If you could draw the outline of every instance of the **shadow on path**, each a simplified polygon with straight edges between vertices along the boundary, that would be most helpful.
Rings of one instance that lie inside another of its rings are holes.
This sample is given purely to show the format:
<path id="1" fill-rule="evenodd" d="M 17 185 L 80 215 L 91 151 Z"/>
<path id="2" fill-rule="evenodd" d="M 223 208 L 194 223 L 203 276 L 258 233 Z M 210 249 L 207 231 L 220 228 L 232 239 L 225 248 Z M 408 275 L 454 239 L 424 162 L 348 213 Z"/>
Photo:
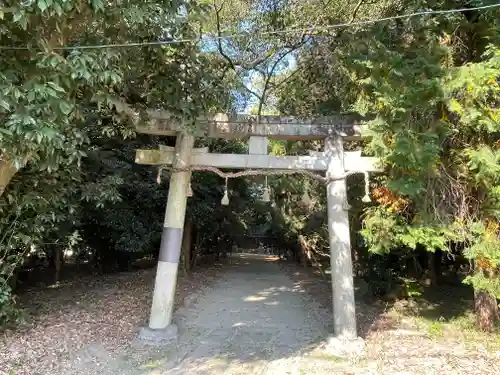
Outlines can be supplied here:
<path id="1" fill-rule="evenodd" d="M 179 340 L 178 353 L 180 359 L 172 369 L 164 374 L 243 374 L 286 373 L 297 366 L 301 355 L 319 345 L 331 330 L 329 313 L 307 297 L 304 290 L 295 284 L 280 268 L 275 257 L 251 254 L 236 254 L 228 259 L 228 271 L 190 307 L 178 311 L 175 318 L 181 333 Z"/>

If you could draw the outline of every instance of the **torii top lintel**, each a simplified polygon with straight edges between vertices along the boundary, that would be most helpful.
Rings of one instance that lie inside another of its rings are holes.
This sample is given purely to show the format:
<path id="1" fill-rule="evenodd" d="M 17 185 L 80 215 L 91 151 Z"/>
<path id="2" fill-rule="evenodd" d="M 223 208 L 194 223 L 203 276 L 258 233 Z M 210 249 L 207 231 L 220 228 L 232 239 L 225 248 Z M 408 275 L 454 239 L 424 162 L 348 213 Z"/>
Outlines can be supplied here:
<path id="1" fill-rule="evenodd" d="M 237 114 L 216 114 L 197 118 L 194 122 L 194 135 L 201 137 L 222 138 L 246 138 L 250 136 L 262 136 L 277 139 L 287 139 L 304 140 L 323 139 L 338 134 L 347 140 L 356 140 L 366 136 L 360 116 L 351 115 L 341 115 L 303 119 L 294 117 L 272 116 L 260 116 Z M 149 121 L 137 123 L 136 130 L 140 133 L 172 136 L 184 129 L 183 124 L 168 112 L 159 110 L 148 110 Z"/>

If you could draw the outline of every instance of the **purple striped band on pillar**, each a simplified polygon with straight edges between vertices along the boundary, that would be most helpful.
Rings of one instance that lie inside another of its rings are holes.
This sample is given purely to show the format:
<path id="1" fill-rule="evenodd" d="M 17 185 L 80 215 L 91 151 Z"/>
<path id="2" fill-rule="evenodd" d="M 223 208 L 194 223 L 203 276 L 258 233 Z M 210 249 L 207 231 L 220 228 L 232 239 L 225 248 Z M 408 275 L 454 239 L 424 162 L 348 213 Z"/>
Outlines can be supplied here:
<path id="1" fill-rule="evenodd" d="M 163 227 L 163 229 L 160 250 L 158 261 L 166 262 L 178 264 L 180 256 L 182 242 L 183 230 L 182 228 Z"/>

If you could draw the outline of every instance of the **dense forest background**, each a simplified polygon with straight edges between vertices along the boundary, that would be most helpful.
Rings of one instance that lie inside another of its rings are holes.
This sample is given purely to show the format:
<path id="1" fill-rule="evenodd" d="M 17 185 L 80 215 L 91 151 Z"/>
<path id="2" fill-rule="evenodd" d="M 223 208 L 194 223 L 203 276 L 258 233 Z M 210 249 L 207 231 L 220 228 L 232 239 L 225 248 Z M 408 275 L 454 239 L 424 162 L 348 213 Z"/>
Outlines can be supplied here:
<path id="1" fill-rule="evenodd" d="M 135 134 L 135 125 L 145 120 L 144 108 L 164 108 L 183 121 L 188 131 L 197 115 L 209 112 L 242 112 L 291 115 L 301 117 L 349 112 L 369 117 L 370 139 L 345 146 L 380 158 L 384 171 L 371 179 L 372 204 L 362 203 L 363 180 L 350 176 L 348 183 L 353 254 L 358 285 L 366 285 L 372 297 L 417 296 L 421 288 L 446 283 L 469 285 L 475 296 L 477 325 L 491 331 L 499 317 L 497 300 L 500 296 L 500 8 L 473 9 L 495 5 L 493 0 L 350 1 L 344 0 L 216 0 L 212 1 L 162 0 L 5 0 L 0 7 L 0 324 L 19 318 L 14 294 L 50 270 L 50 283 L 83 272 L 110 272 L 128 270 L 137 259 L 154 259 L 158 250 L 168 187 L 168 175 L 158 183 L 155 169 L 134 164 L 134 149 L 175 144 L 173 139 Z M 225 251 L 233 243 L 240 243 L 253 227 L 264 228 L 268 244 L 287 251 L 303 265 L 328 264 L 325 187 L 302 176 L 268 177 L 272 195 L 270 204 L 259 200 L 263 179 L 230 180 L 230 206 L 220 206 L 224 182 L 214 174 L 194 173 L 186 223 L 189 240 L 184 242 L 184 269 L 189 272 L 199 256 Z M 298 155 L 323 147 L 317 142 L 271 142 L 270 153 Z M 245 141 L 199 140 L 199 146 L 209 146 L 212 152 L 246 153 Z M 402 18 L 395 17 L 430 9 L 446 12 Z M 393 17 L 382 22 L 366 23 L 361 21 Z"/>

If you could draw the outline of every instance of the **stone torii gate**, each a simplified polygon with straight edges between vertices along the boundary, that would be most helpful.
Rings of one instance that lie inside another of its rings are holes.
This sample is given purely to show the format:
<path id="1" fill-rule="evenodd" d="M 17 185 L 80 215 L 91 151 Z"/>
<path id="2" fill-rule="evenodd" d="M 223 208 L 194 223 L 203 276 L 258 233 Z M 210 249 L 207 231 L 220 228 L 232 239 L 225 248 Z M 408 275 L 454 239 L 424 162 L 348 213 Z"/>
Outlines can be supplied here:
<path id="1" fill-rule="evenodd" d="M 175 148 L 162 146 L 157 150 L 136 150 L 136 163 L 150 165 L 172 165 L 173 171 L 171 176 L 151 311 L 149 326 L 141 330 L 140 337 L 149 341 L 162 343 L 177 339 L 177 328 L 172 322 L 172 315 L 189 185 L 191 174 L 189 168 L 206 166 L 220 168 L 326 172 L 327 184 L 328 221 L 333 297 L 334 332 L 333 343 L 334 347 L 346 347 L 346 341 L 360 342 L 357 337 L 353 277 L 345 177 L 351 174 L 377 171 L 376 158 L 361 157 L 361 152 L 344 152 L 343 140 L 357 140 L 362 138 L 362 126 L 350 116 L 340 116 L 302 120 L 289 117 L 270 116 L 226 115 L 220 114 L 198 118 L 195 129 L 190 134 L 166 112 L 150 110 L 148 114 L 151 120 L 137 125 L 137 131 L 141 133 L 173 136 L 177 137 Z M 273 156 L 267 154 L 268 138 L 299 140 L 324 140 L 324 152 L 312 152 L 307 156 Z M 249 139 L 249 154 L 221 154 L 209 153 L 207 148 L 193 149 L 194 141 L 196 136 L 201 137 Z"/>

